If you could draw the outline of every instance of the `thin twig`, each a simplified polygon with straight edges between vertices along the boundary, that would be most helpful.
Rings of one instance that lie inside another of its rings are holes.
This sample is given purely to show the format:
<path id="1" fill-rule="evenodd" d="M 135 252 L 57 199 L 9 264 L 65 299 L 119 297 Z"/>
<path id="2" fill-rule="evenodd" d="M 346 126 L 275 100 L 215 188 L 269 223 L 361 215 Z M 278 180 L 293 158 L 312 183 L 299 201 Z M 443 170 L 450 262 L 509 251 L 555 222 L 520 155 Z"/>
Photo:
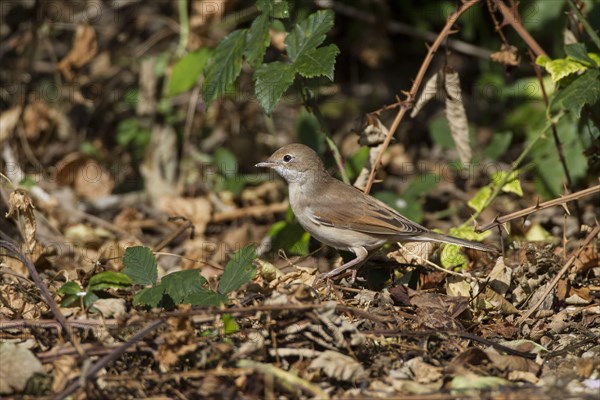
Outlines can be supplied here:
<path id="1" fill-rule="evenodd" d="M 596 185 L 596 186 L 583 190 L 558 198 L 541 203 L 535 205 L 500 217 L 496 217 L 493 221 L 485 225 L 476 228 L 476 232 L 482 232 L 519 218 L 525 217 L 535 212 L 558 205 L 564 204 L 570 201 L 573 201 L 580 198 L 600 192 L 600 185 Z"/>
<path id="2" fill-rule="evenodd" d="M 428 51 L 419 70 L 406 100 L 399 103 L 399 109 L 397 114 L 389 129 L 388 133 L 383 144 L 382 149 L 372 167 L 370 175 L 364 190 L 365 193 L 370 192 L 375 176 L 375 174 L 380 164 L 384 153 L 390 143 L 395 132 L 407 111 L 411 107 L 415 100 L 417 92 L 433 59 L 434 55 L 444 41 L 451 32 L 452 27 L 461 15 L 465 13 L 471 7 L 480 2 L 480 0 L 471 0 L 463 3 L 460 8 L 449 16 L 445 26 L 438 35 L 436 39 Z"/>
<path id="3" fill-rule="evenodd" d="M 164 324 L 165 320 L 156 320 L 149 324 L 139 332 L 134 335 L 118 347 L 91 366 L 83 376 L 76 379 L 65 389 L 54 397 L 54 399 L 63 399 L 77 391 L 85 381 L 92 378 L 101 370 L 119 358 L 126 350 Z"/>
<path id="4" fill-rule="evenodd" d="M 574 253 L 563 267 L 557 274 L 548 286 L 540 297 L 538 301 L 517 320 L 517 325 L 520 325 L 531 316 L 531 315 L 546 299 L 548 295 L 571 266 L 580 255 L 584 248 L 586 248 L 590 243 L 600 232 L 600 225 L 597 225 L 588 235 L 584 240 L 580 247 Z"/>
<path id="5" fill-rule="evenodd" d="M 534 53 L 536 56 L 546 55 L 546 53 L 537 42 L 531 35 L 524 27 L 521 22 L 518 16 L 514 15 L 511 9 L 501 0 L 494 0 L 495 4 L 503 16 L 505 21 L 506 22 L 511 25 L 528 46 Z"/>
<path id="6" fill-rule="evenodd" d="M 42 280 L 33 264 L 14 244 L 0 239 L 0 247 L 6 249 L 20 260 L 26 267 L 31 277 L 42 294 L 42 295 L 50 308 L 54 316 L 62 328 L 62 332 L 68 340 L 72 342 L 75 347 L 77 345 L 71 336 L 65 316 L 63 315 L 48 288 Z"/>

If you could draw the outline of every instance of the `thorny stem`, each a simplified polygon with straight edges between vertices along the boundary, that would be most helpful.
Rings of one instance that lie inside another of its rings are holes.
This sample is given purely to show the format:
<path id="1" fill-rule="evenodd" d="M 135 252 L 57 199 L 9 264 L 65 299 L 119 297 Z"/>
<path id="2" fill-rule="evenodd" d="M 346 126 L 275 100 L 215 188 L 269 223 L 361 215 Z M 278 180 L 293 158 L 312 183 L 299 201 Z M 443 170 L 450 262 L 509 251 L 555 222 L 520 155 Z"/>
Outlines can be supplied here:
<path id="1" fill-rule="evenodd" d="M 597 185 L 590 188 L 586 189 L 535 205 L 500 217 L 496 217 L 493 221 L 476 229 L 477 232 L 482 232 L 488 230 L 519 218 L 527 217 L 529 215 L 535 212 L 548 208 L 564 204 L 570 201 L 573 201 L 580 198 L 600 192 L 600 185 Z"/>
<path id="2" fill-rule="evenodd" d="M 506 22 L 511 25 L 536 56 L 546 55 L 546 53 L 537 42 L 526 29 L 525 29 L 517 15 L 514 15 L 510 8 L 501 0 L 494 0 L 495 4 L 503 16 L 505 21 Z"/>
<path id="3" fill-rule="evenodd" d="M 381 149 L 372 167 L 364 192 L 369 193 L 371 189 L 375 176 L 376 171 L 380 164 L 384 153 L 391 141 L 395 132 L 407 111 L 412 107 L 418 90 L 431 63 L 434 55 L 446 38 L 450 35 L 452 27 L 462 14 L 463 14 L 471 7 L 480 2 L 480 0 L 471 0 L 463 3 L 459 9 L 449 16 L 445 26 L 441 31 L 432 45 L 429 49 L 425 58 L 419 70 L 406 100 L 402 102 L 398 103 L 400 107 L 396 116 L 390 127 Z"/>

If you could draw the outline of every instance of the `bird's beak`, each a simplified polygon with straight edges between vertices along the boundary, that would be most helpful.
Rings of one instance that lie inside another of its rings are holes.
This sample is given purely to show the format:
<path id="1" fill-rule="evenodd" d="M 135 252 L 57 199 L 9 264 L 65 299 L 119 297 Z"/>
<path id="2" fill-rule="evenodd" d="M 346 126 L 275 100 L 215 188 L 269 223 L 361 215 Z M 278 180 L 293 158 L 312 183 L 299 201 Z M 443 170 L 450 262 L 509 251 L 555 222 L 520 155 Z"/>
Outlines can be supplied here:
<path id="1" fill-rule="evenodd" d="M 268 161 L 265 161 L 255 164 L 255 167 L 270 168 L 274 167 L 278 164 L 277 163 Z"/>

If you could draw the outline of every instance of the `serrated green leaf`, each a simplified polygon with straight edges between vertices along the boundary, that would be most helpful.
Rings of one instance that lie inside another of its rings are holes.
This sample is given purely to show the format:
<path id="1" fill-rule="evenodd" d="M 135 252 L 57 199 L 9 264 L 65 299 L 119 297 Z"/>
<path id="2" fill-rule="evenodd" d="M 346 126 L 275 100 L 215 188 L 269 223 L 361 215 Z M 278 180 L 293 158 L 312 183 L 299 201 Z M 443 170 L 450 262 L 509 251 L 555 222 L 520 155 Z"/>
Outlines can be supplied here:
<path id="1" fill-rule="evenodd" d="M 269 41 L 269 18 L 267 14 L 260 14 L 253 22 L 247 33 L 244 55 L 249 65 L 255 68 L 262 63 Z"/>
<path id="2" fill-rule="evenodd" d="M 574 43 L 565 46 L 565 52 L 570 58 L 588 66 L 595 66 L 594 60 L 588 56 L 587 51 L 585 44 L 581 43 Z"/>
<path id="3" fill-rule="evenodd" d="M 165 289 L 162 285 L 159 285 L 155 287 L 146 288 L 141 290 L 133 296 L 133 305 L 141 305 L 148 306 L 154 308 L 159 304 L 163 297 Z"/>
<path id="4" fill-rule="evenodd" d="M 600 73 L 598 69 L 590 69 L 576 79 L 567 87 L 556 93 L 551 102 L 551 108 L 562 108 L 574 113 L 578 117 L 580 117 L 582 107 L 587 104 L 591 106 L 595 104 L 600 98 Z"/>
<path id="5" fill-rule="evenodd" d="M 295 72 L 291 65 L 281 62 L 274 62 L 267 64 L 263 64 L 257 68 L 254 74 L 255 82 L 255 90 L 257 98 L 264 110 L 266 114 L 270 115 L 283 94 L 290 87 L 294 80 Z"/>
<path id="6" fill-rule="evenodd" d="M 194 293 L 186 297 L 185 302 L 192 305 L 201 306 L 213 306 L 218 307 L 222 305 L 227 303 L 227 295 L 222 294 L 208 289 L 202 288 Z"/>
<path id="7" fill-rule="evenodd" d="M 590 53 L 592 52 L 588 53 L 587 52 L 588 57 L 593 60 L 596 65 L 596 66 L 600 66 L 600 54 L 596 53 Z"/>
<path id="8" fill-rule="evenodd" d="M 450 244 L 445 244 L 442 251 L 440 258 L 443 267 L 447 269 L 452 269 L 463 266 L 467 264 L 468 260 L 464 254 L 460 252 L 460 247 L 456 245 Z"/>
<path id="9" fill-rule="evenodd" d="M 288 55 L 293 62 L 300 58 L 303 55 L 319 46 L 325 40 L 326 34 L 334 25 L 334 13 L 330 10 L 320 10 L 310 15 L 304 20 L 296 24 L 285 40 Z"/>
<path id="10" fill-rule="evenodd" d="M 309 51 L 302 55 L 294 64 L 298 73 L 305 77 L 310 78 L 318 76 L 325 76 L 333 81 L 335 62 L 336 57 L 339 53 L 339 49 L 336 45 L 332 44 L 320 48 Z"/>
<path id="11" fill-rule="evenodd" d="M 256 257 L 255 246 L 252 244 L 235 253 L 227 264 L 220 279 L 218 289 L 219 293 L 226 294 L 236 290 L 240 287 L 254 278 L 256 274 L 256 268 L 253 264 L 253 262 Z"/>
<path id="12" fill-rule="evenodd" d="M 478 191 L 468 202 L 468 206 L 475 210 L 478 213 L 482 211 L 486 205 L 492 193 L 492 188 L 489 186 L 485 186 Z"/>
<path id="13" fill-rule="evenodd" d="M 167 92 L 167 96 L 173 96 L 186 91 L 193 87 L 204 68 L 211 54 L 211 50 L 205 48 L 194 52 L 191 52 L 181 58 L 174 66 L 169 81 Z"/>
<path id="14" fill-rule="evenodd" d="M 186 301 L 186 299 L 190 294 L 199 293 L 202 288 L 201 286 L 207 282 L 205 278 L 201 275 L 199 270 L 186 270 L 173 272 L 164 276 L 161 280 L 161 285 L 165 290 L 165 294 L 169 295 L 175 304 L 179 304 Z"/>
<path id="15" fill-rule="evenodd" d="M 452 236 L 468 240 L 480 242 L 491 235 L 491 231 L 479 232 L 475 231 L 474 227 L 470 226 L 462 226 L 460 227 L 454 227 L 449 230 L 448 234 Z"/>
<path id="16" fill-rule="evenodd" d="M 57 293 L 61 294 L 72 295 L 76 295 L 77 293 L 81 293 L 83 290 L 79 284 L 78 284 L 74 281 L 69 281 L 64 284 L 58 289 Z"/>
<path id="17" fill-rule="evenodd" d="M 557 82 L 569 75 L 582 71 L 585 71 L 588 67 L 575 60 L 569 59 L 557 59 L 546 63 L 544 67 L 550 74 L 553 82 Z"/>
<path id="18" fill-rule="evenodd" d="M 226 92 L 228 85 L 233 84 L 241 71 L 242 60 L 246 39 L 246 30 L 235 30 L 224 38 L 215 50 L 211 63 L 207 66 L 206 77 L 203 89 L 203 99 L 208 105 L 212 101 L 224 95 Z"/>
<path id="19" fill-rule="evenodd" d="M 134 246 L 126 249 L 123 260 L 124 268 L 122 272 L 130 277 L 135 284 L 142 285 L 155 285 L 158 278 L 158 273 L 156 259 L 149 248 L 142 246 Z"/>
<path id="20" fill-rule="evenodd" d="M 545 67 L 545 66 L 548 62 L 553 61 L 546 55 L 541 55 L 536 58 L 536 64 L 540 66 Z"/>
<path id="21" fill-rule="evenodd" d="M 93 292 L 91 291 L 89 292 L 87 292 L 85 296 L 83 298 L 83 303 L 85 308 L 90 308 L 93 304 L 95 302 L 100 298 Z"/>
<path id="22" fill-rule="evenodd" d="M 506 183 L 502 187 L 502 191 L 508 193 L 512 192 L 519 196 L 523 196 L 523 192 L 518 178 L 519 174 L 519 170 L 512 171 L 500 171 L 492 173 L 491 176 L 493 182 L 495 186 L 499 185 L 502 181 L 506 179 Z"/>
<path id="23" fill-rule="evenodd" d="M 128 287 L 132 285 L 133 283 L 132 279 L 126 274 L 112 271 L 105 271 L 95 275 L 91 277 L 88 283 L 87 290 L 90 291 L 105 290 L 103 289 L 113 288 L 118 289 Z"/>
<path id="24" fill-rule="evenodd" d="M 276 2 L 272 0 L 258 0 L 256 4 L 257 9 L 262 12 L 275 18 L 289 18 L 289 6 L 287 1 L 283 0 Z"/>
<path id="25" fill-rule="evenodd" d="M 239 326 L 236 321 L 234 317 L 230 314 L 223 314 L 222 317 L 224 334 L 231 334 L 235 333 L 239 330 Z"/>

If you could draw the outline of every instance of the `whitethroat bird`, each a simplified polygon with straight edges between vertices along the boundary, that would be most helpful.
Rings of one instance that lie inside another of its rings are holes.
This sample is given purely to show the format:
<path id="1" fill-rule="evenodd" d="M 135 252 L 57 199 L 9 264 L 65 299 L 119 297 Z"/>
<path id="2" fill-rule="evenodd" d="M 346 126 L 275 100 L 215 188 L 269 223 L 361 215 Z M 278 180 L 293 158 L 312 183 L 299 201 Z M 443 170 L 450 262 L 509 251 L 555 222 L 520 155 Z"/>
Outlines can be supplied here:
<path id="1" fill-rule="evenodd" d="M 332 278 L 353 267 L 353 280 L 356 274 L 356 268 L 366 261 L 371 250 L 377 249 L 389 242 L 408 241 L 442 242 L 480 250 L 497 252 L 495 248 L 479 243 L 434 232 L 408 219 L 379 200 L 352 186 L 346 184 L 331 176 L 326 170 L 323 163 L 314 150 L 302 144 L 291 144 L 278 149 L 265 161 L 259 163 L 255 166 L 272 168 L 287 181 L 289 188 L 289 199 L 292 210 L 301 226 L 315 238 L 321 242 L 336 249 L 349 251 L 355 254 L 356 258 L 322 275 L 321 280 Z"/>

